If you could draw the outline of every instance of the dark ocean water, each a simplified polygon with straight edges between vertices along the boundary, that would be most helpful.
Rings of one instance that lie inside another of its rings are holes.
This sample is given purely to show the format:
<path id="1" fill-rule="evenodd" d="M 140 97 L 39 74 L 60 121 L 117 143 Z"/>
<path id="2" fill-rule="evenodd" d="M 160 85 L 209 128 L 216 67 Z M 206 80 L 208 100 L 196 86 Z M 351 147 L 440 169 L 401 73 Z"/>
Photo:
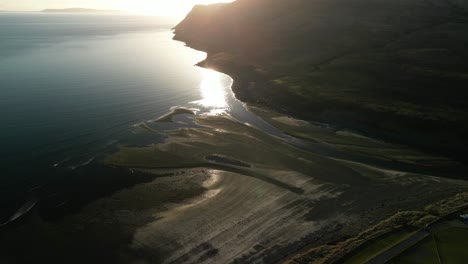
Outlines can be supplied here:
<path id="1" fill-rule="evenodd" d="M 229 76 L 192 66 L 204 58 L 205 54 L 186 47 L 181 42 L 173 41 L 171 29 L 177 22 L 155 17 L 71 14 L 2 13 L 0 17 L 0 163 L 1 167 L 0 182 L 0 196 L 2 208 L 29 195 L 36 189 L 48 184 L 53 184 L 57 177 L 66 183 L 67 172 L 89 164 L 107 150 L 132 138 L 134 125 L 155 118 L 167 112 L 174 106 L 194 107 L 206 112 L 228 111 L 244 122 L 254 123 L 259 120 L 244 109 L 242 104 L 234 98 L 230 89 L 232 81 Z"/>

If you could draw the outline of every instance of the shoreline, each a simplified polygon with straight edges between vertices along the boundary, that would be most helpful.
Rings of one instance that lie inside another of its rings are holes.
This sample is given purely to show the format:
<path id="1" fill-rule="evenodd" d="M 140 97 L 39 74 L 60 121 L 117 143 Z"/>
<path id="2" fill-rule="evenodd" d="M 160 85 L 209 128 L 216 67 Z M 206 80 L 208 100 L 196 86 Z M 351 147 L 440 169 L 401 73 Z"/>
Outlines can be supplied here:
<path id="1" fill-rule="evenodd" d="M 278 104 L 270 100 L 265 100 L 265 98 L 275 98 L 268 95 L 269 92 L 262 94 L 263 91 L 276 84 L 271 83 L 265 76 L 256 75 L 256 71 L 248 68 L 242 68 L 238 69 L 229 63 L 236 64 L 236 61 L 223 61 L 219 64 L 214 57 L 221 51 L 211 52 L 209 48 L 201 46 L 189 38 L 185 38 L 182 33 L 177 34 L 177 30 L 173 39 L 186 43 L 187 46 L 207 53 L 207 58 L 196 65 L 218 71 L 228 75 L 234 80 L 232 87 L 235 97 L 250 106 L 273 110 L 284 114 L 288 117 L 291 116 L 310 121 L 327 122 L 327 124 L 334 124 L 338 129 L 343 128 L 357 131 L 362 135 L 394 143 L 401 143 L 406 145 L 415 146 L 430 153 L 454 156 L 460 158 L 460 154 L 453 154 L 451 149 L 443 150 L 427 145 L 427 143 L 421 142 L 414 144 L 415 138 L 404 139 L 396 135 L 386 134 L 381 131 L 377 130 L 344 120 L 340 123 L 333 120 L 313 119 L 313 113 L 304 114 L 304 112 L 297 112 L 290 108 L 284 106 L 281 102 Z M 309 263 L 311 259 L 306 257 L 304 262 L 297 260 L 304 257 L 299 254 L 306 254 L 304 248 L 311 248 L 307 244 L 302 248 L 289 252 L 288 257 L 284 258 L 280 261 L 275 261 L 275 263 Z M 368 242 L 376 237 L 372 235 L 354 247 L 337 255 L 334 255 L 326 261 L 332 263 L 342 260 L 357 250 Z M 461 170 L 460 179 L 465 179 L 466 175 L 466 168 Z M 444 219 L 447 215 L 439 216 L 439 219 Z M 462 158 L 462 162 L 466 164 L 466 160 Z M 394 228 L 387 232 L 394 232 Z M 316 252 L 313 255 L 321 254 Z M 382 235 L 382 233 L 377 232 L 377 234 Z M 463 205 L 466 206 L 466 200 Z"/>
<path id="2" fill-rule="evenodd" d="M 241 6 L 248 3 L 230 3 L 203 7 L 198 5 L 173 30 L 175 40 L 183 42 L 189 47 L 207 53 L 206 59 L 198 63 L 198 66 L 216 70 L 232 77 L 234 81 L 232 89 L 236 97 L 247 104 L 260 106 L 305 120 L 330 124 L 338 128 L 346 128 L 357 131 L 366 136 L 418 148 L 426 152 L 448 156 L 468 165 L 468 159 L 462 144 L 467 141 L 466 132 L 468 128 L 464 120 L 468 120 L 464 108 L 456 108 L 450 113 L 450 104 L 446 105 L 447 115 L 438 116 L 444 108 L 420 100 L 410 101 L 405 105 L 405 101 L 401 99 L 384 100 L 392 95 L 372 97 L 372 93 L 365 95 L 370 97 L 360 97 L 358 89 L 347 95 L 345 90 L 333 90 L 331 85 L 329 90 L 321 90 L 314 86 L 314 82 L 303 76 L 316 74 L 330 65 L 332 61 L 344 59 L 342 67 L 350 67 L 346 63 L 347 55 L 365 56 L 380 51 L 383 47 L 364 47 L 359 51 L 336 54 L 324 62 L 320 60 L 311 62 L 298 68 L 285 62 L 298 60 L 295 53 L 291 54 L 287 53 L 288 44 L 282 43 L 272 47 L 282 49 L 281 57 L 270 58 L 275 55 L 274 50 L 269 53 L 257 56 L 254 54 L 262 52 L 248 47 L 249 40 L 258 49 L 264 46 L 269 46 L 268 38 L 263 38 L 257 28 L 241 30 L 237 33 L 234 26 L 247 26 L 249 22 L 233 20 L 232 24 L 214 22 L 225 16 L 231 16 L 242 10 Z M 431 30 L 439 24 L 435 23 L 393 37 L 387 36 L 383 38 L 390 43 L 397 42 L 406 35 L 416 34 L 420 31 Z M 314 95 L 317 89 L 325 96 L 304 97 L 295 92 L 295 85 L 303 85 L 303 91 L 309 91 L 305 87 L 309 86 Z M 422 76 L 416 75 L 406 80 L 410 83 L 416 85 Z M 283 65 L 290 65 L 294 71 L 301 71 L 297 76 L 289 72 Z M 297 78 L 299 83 L 284 81 L 289 78 Z M 282 34 L 281 32 L 267 31 L 266 33 Z M 448 21 L 457 17 L 447 16 Z M 339 101 L 341 97 L 352 99 Z M 246 38 L 245 42 L 241 40 L 244 34 Z M 406 71 L 399 74 L 406 77 Z M 322 87 L 326 85 L 320 78 Z M 378 87 L 384 83 L 374 83 Z M 423 11 L 420 15 L 424 17 L 426 15 Z M 368 67 L 364 61 L 362 67 Z M 419 97 L 425 94 L 422 90 Z M 346 69 L 347 71 L 352 73 L 352 69 Z M 308 52 L 315 53 L 310 48 Z M 359 72 L 365 75 L 369 72 Z M 260 6 L 265 3 L 259 1 Z M 361 67 L 358 63 L 354 67 Z M 352 78 L 359 79 L 359 75 Z M 371 89 L 363 85 L 364 89 Z M 325 16 L 325 19 L 333 19 Z M 411 98 L 417 95 L 411 94 Z"/>
<path id="3" fill-rule="evenodd" d="M 217 71 L 227 75 L 233 79 L 232 90 L 236 98 L 247 105 L 268 109 L 309 122 L 323 123 L 338 129 L 350 129 L 356 131 L 364 136 L 393 143 L 406 145 L 418 148 L 429 153 L 442 155 L 457 159 L 461 162 L 468 164 L 468 159 L 464 153 L 464 149 L 460 149 L 459 147 L 443 149 L 438 146 L 434 147 L 431 141 L 421 141 L 421 138 L 415 137 L 406 138 L 397 132 L 389 132 L 381 129 L 377 129 L 365 124 L 354 122 L 350 119 L 337 116 L 336 118 L 317 118 L 324 109 L 313 108 L 311 111 L 296 109 L 281 101 L 300 101 L 300 98 L 294 98 L 288 99 L 291 95 L 273 95 L 268 91 L 271 87 L 278 86 L 276 90 L 287 89 L 287 88 L 271 82 L 264 76 L 258 75 L 252 70 L 248 69 L 244 69 L 237 71 L 229 67 L 211 60 L 209 51 L 192 47 L 189 40 L 175 39 L 184 43 L 189 47 L 207 53 L 207 59 L 196 64 L 196 66 Z M 274 101 L 278 97 L 282 99 Z M 427 127 L 427 131 L 432 130 Z"/>

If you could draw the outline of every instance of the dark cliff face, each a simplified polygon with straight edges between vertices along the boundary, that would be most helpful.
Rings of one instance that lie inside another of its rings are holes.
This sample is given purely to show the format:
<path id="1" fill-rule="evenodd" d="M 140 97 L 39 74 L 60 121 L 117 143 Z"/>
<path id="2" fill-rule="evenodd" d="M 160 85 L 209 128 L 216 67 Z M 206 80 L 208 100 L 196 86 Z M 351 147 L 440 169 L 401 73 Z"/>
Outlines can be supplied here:
<path id="1" fill-rule="evenodd" d="M 350 127 L 394 141 L 421 146 L 432 150 L 461 151 L 460 143 L 467 142 L 468 130 L 468 70 L 468 5 L 464 1 L 430 0 L 239 0 L 232 3 L 207 6 L 197 6 L 175 29 L 175 38 L 209 54 L 204 64 L 232 75 L 238 82 L 234 90 L 242 100 L 260 103 L 283 110 L 301 117 Z"/>
<path id="2" fill-rule="evenodd" d="M 319 63 L 345 52 L 382 45 L 402 34 L 441 22 L 453 14 L 453 9 L 442 0 L 435 1 L 411 0 L 390 1 L 384 0 L 239 0 L 230 4 L 220 4 L 208 6 L 196 6 L 188 16 L 176 28 L 177 37 L 195 42 L 210 50 L 236 52 L 257 57 L 280 53 L 293 53 L 307 57 L 311 63 Z"/>

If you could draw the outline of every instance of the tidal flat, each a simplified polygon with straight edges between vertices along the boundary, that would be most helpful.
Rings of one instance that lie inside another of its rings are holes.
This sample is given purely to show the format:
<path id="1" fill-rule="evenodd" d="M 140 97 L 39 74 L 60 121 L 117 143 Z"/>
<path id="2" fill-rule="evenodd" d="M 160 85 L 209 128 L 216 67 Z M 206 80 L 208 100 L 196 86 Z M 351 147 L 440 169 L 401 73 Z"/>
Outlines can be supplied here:
<path id="1" fill-rule="evenodd" d="M 312 124 L 305 125 L 299 120 L 264 110 L 258 113 L 266 120 L 278 120 L 272 123 L 284 131 L 293 131 L 294 127 L 315 136 L 314 140 L 294 144 L 295 138 L 272 136 L 248 124 L 242 123 L 229 115 L 200 115 L 190 117 L 196 125 L 158 131 L 167 135 L 165 140 L 142 146 L 122 146 L 99 161 L 105 166 L 128 171 L 128 177 L 139 174 L 152 175 L 153 179 L 127 188 L 89 203 L 77 211 L 48 222 L 34 213 L 26 224 L 5 230 L 1 240 L 3 261 L 7 262 L 27 247 L 29 254 L 21 256 L 20 263 L 36 260 L 65 261 L 69 263 L 81 263 L 85 261 L 111 261 L 115 263 L 242 263 L 287 261 L 290 256 L 305 250 L 294 262 L 318 262 L 343 256 L 355 246 L 379 234 L 405 225 L 412 226 L 424 225 L 425 221 L 437 217 L 426 207 L 448 197 L 468 191 L 468 184 L 462 180 L 395 169 L 403 162 L 392 159 L 374 164 L 375 159 L 364 159 L 364 163 L 355 158 L 354 148 L 338 149 L 347 153 L 337 158 L 332 150 L 337 148 L 328 142 L 331 136 L 330 128 Z M 358 146 L 375 146 L 376 151 L 385 146 L 395 152 L 408 153 L 407 148 L 348 133 L 339 133 L 336 140 Z M 422 168 L 421 171 L 430 171 L 417 161 L 401 168 Z M 353 243 L 340 247 L 340 242 L 353 239 Z M 456 202 L 456 207 L 467 202 L 465 198 Z M 142 133 L 156 133 L 151 130 L 140 128 Z M 157 130 L 158 122 L 147 125 Z M 426 154 L 414 151 L 420 157 Z"/>
<path id="2" fill-rule="evenodd" d="M 208 263 L 249 262 L 276 262 L 307 245 L 323 245 L 356 235 L 381 221 L 398 213 L 409 211 L 399 220 L 407 223 L 427 217 L 430 213 L 418 212 L 431 203 L 467 190 L 468 186 L 464 181 L 434 176 L 428 173 L 433 170 L 440 172 L 457 168 L 456 162 L 446 158 L 436 157 L 399 145 L 390 144 L 352 133 L 341 133 L 326 127 L 307 123 L 266 110 L 256 109 L 256 113 L 289 134 L 295 134 L 299 130 L 315 139 L 297 144 L 291 143 L 295 138 L 280 138 L 269 135 L 247 124 L 243 124 L 228 115 L 196 117 L 194 122 L 203 128 L 186 128 L 168 131 L 169 138 L 163 143 L 144 148 L 124 147 L 106 159 L 106 164 L 141 169 L 175 168 L 179 167 L 210 169 L 219 181 L 202 202 L 170 214 L 161 221 L 148 225 L 135 236 L 136 244 L 149 251 L 167 247 L 161 241 L 163 237 L 170 237 L 183 247 L 165 248 L 171 253 L 167 262 L 183 263 L 201 260 Z M 374 231 L 374 235 L 382 231 L 400 227 L 401 223 L 389 222 Z M 426 160 L 441 160 L 439 164 L 427 167 Z M 169 228 L 174 224 L 188 226 L 177 230 Z M 347 251 L 343 248 L 343 252 L 333 252 L 334 259 Z M 211 160 L 212 155 L 222 156 L 226 162 L 221 159 Z M 368 150 L 364 152 L 356 151 L 357 146 Z M 362 155 L 378 159 L 359 159 Z M 400 166 L 410 171 L 394 169 Z M 363 163 L 355 161 L 363 160 L 369 163 Z M 280 120 L 279 124 L 271 120 Z"/>

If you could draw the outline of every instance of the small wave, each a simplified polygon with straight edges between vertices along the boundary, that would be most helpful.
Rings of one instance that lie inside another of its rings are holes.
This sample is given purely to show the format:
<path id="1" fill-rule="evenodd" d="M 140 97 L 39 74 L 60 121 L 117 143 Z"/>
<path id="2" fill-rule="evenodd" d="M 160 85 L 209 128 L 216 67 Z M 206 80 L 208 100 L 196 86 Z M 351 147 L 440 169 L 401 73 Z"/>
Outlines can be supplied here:
<path id="1" fill-rule="evenodd" d="M 184 114 L 197 115 L 200 109 L 182 107 L 178 106 L 173 106 L 175 107 L 171 107 L 169 112 L 155 119 L 154 119 L 147 121 L 148 123 L 159 122 L 171 122 L 173 121 L 172 118 L 177 115 Z"/>
<path id="2" fill-rule="evenodd" d="M 68 168 L 73 171 L 74 170 L 79 169 L 77 168 L 83 167 L 88 165 L 95 160 L 96 156 L 93 157 L 82 163 L 77 165 L 71 166 Z"/>
<path id="3" fill-rule="evenodd" d="M 91 158 L 79 166 L 80 167 L 85 166 L 89 164 L 93 161 L 94 161 L 95 157 L 93 157 Z"/>
<path id="4" fill-rule="evenodd" d="M 69 161 L 70 161 L 70 159 L 72 158 L 68 157 L 67 158 L 61 161 L 54 164 L 53 163 L 53 168 L 56 168 L 65 163 Z"/>
<path id="5" fill-rule="evenodd" d="M 118 142 L 118 140 L 113 140 L 109 141 L 106 145 L 107 146 L 105 147 L 110 146 Z"/>
<path id="6" fill-rule="evenodd" d="M 164 134 L 160 132 L 155 129 L 152 128 L 145 123 L 142 123 L 140 126 L 140 128 L 144 129 L 150 132 L 153 132 L 154 133 L 163 135 Z"/>
<path id="7" fill-rule="evenodd" d="M 170 111 L 180 109 L 185 109 L 195 112 L 200 112 L 201 110 L 197 108 L 190 108 L 183 106 L 172 106 L 171 108 L 170 106 Z"/>
<path id="8" fill-rule="evenodd" d="M 32 209 L 34 208 L 34 207 L 38 202 L 38 200 L 36 199 L 32 199 L 23 204 L 7 221 L 1 224 L 0 223 L 0 227 L 4 226 L 18 219 L 27 213 Z"/>
<path id="9" fill-rule="evenodd" d="M 141 122 L 137 123 L 131 126 L 134 128 L 138 128 L 145 124 L 145 122 Z"/>

